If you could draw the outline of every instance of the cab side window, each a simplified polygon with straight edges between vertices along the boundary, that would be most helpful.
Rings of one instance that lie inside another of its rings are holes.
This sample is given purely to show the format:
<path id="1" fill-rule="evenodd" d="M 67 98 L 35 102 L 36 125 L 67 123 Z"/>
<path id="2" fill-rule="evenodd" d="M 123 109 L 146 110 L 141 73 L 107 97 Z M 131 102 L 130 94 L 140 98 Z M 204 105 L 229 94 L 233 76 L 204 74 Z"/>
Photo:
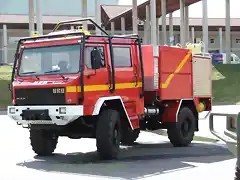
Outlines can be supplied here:
<path id="1" fill-rule="evenodd" d="M 96 49 L 100 51 L 101 57 L 101 68 L 102 68 L 106 67 L 105 58 L 104 47 L 102 46 L 86 46 L 85 49 L 85 64 L 88 70 L 89 69 L 93 69 L 92 66 L 91 60 L 92 52 Z"/>
<path id="2" fill-rule="evenodd" d="M 132 67 L 131 51 L 130 47 L 113 47 L 114 61 L 114 66 L 117 67 Z"/>

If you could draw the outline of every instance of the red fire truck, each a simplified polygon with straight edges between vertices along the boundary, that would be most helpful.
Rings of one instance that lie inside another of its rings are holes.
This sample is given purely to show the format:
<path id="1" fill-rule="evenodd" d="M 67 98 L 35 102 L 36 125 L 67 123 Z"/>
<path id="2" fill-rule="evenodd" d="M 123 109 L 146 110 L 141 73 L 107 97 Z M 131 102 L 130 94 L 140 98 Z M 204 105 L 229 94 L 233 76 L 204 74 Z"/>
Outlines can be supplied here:
<path id="1" fill-rule="evenodd" d="M 110 159 L 117 158 L 121 144 L 132 145 L 138 137 L 141 130 L 150 130 L 167 129 L 168 136 L 173 146 L 188 146 L 194 138 L 194 131 L 198 131 L 198 115 L 200 111 L 211 111 L 211 59 L 200 55 L 193 55 L 189 49 L 163 46 L 142 45 L 141 40 L 137 35 L 114 36 L 110 35 L 90 19 L 81 19 L 59 23 L 51 34 L 20 39 L 17 47 L 10 89 L 12 93 L 13 105 L 8 107 L 8 116 L 19 124 L 30 130 L 30 138 L 33 151 L 40 156 L 48 156 L 53 154 L 60 136 L 66 136 L 73 139 L 86 138 L 95 138 L 98 153 L 102 159 Z M 67 27 L 72 23 L 80 22 L 89 21 L 102 31 L 102 35 L 95 35 L 87 34 L 82 31 L 70 29 L 63 31 L 61 27 Z M 154 55 L 157 50 L 158 56 Z"/>

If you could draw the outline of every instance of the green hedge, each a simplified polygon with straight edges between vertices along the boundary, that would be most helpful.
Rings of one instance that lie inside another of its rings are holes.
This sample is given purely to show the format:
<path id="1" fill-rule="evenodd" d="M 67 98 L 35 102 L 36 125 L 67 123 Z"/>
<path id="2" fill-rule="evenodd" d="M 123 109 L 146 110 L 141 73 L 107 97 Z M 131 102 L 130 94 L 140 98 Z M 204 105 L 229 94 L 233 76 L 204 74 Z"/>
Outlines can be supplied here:
<path id="1" fill-rule="evenodd" d="M 236 104 L 240 103 L 240 90 L 239 92 L 240 86 L 240 65 L 236 64 L 218 64 L 220 65 L 215 65 L 215 69 L 222 75 L 222 78 L 220 78 L 217 80 L 213 80 L 212 83 L 213 103 L 215 105 L 223 105 Z"/>

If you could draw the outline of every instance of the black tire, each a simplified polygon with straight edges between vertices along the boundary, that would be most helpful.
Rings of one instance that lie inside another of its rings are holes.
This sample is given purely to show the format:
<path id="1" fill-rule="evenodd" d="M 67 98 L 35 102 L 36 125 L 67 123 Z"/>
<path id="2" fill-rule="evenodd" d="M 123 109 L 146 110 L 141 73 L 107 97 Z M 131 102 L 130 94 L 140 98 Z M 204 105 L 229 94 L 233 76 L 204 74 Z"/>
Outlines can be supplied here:
<path id="1" fill-rule="evenodd" d="M 40 129 L 30 129 L 30 140 L 32 148 L 35 153 L 40 156 L 51 156 L 56 148 L 57 143 L 58 141 L 58 137 L 54 136 L 55 135 L 51 132 L 46 130 Z"/>
<path id="2" fill-rule="evenodd" d="M 97 150 L 101 159 L 106 160 L 117 159 L 120 148 L 120 142 L 121 136 L 120 131 L 121 133 L 120 122 L 120 116 L 118 112 L 119 111 L 109 109 L 105 109 L 107 110 L 102 111 L 98 118 L 98 120 L 96 130 L 96 140 Z"/>
<path id="3" fill-rule="evenodd" d="M 123 130 L 121 138 L 121 143 L 124 145 L 133 145 L 135 141 L 136 141 L 139 136 L 140 132 L 140 129 L 131 130 L 129 129 L 125 129 L 127 130 Z"/>
<path id="4" fill-rule="evenodd" d="M 183 107 L 185 108 L 180 109 L 178 116 L 178 121 L 175 127 L 169 128 L 167 131 L 170 142 L 176 147 L 181 147 L 188 146 L 192 141 L 194 137 L 195 128 L 196 122 L 196 120 L 193 113 L 188 107 Z"/>

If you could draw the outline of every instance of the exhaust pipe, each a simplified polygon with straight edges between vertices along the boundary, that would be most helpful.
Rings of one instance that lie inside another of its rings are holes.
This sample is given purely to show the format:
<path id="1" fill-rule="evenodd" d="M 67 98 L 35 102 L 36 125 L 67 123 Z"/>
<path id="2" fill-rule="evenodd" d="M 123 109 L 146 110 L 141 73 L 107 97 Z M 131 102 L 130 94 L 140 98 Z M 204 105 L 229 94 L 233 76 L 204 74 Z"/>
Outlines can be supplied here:
<path id="1" fill-rule="evenodd" d="M 147 115 L 158 115 L 160 112 L 159 108 L 151 107 L 147 108 L 145 107 L 144 109 L 144 113 Z"/>

